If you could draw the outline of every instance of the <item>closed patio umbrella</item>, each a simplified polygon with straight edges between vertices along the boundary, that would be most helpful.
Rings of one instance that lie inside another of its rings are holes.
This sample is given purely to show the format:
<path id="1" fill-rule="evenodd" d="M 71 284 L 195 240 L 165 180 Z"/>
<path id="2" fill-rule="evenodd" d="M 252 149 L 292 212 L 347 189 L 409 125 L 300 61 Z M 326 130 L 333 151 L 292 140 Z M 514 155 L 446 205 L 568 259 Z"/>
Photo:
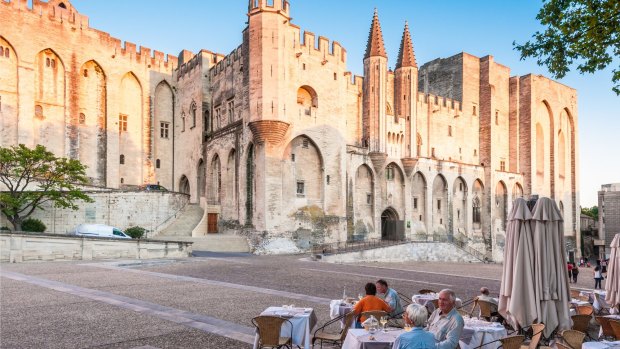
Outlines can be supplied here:
<path id="1" fill-rule="evenodd" d="M 620 234 L 616 234 L 610 245 L 611 249 L 610 254 L 610 258 L 607 267 L 607 279 L 605 285 L 606 295 L 605 299 L 608 304 L 613 307 L 613 306 L 617 307 L 620 303 Z"/>
<path id="2" fill-rule="evenodd" d="M 564 240 L 563 219 L 555 201 L 542 196 L 538 201 L 533 211 L 531 223 L 533 236 L 534 254 L 534 288 L 536 300 L 540 307 L 538 322 L 545 323 L 544 336 L 548 338 L 555 329 L 563 330 L 571 328 L 571 323 L 568 305 L 570 294 L 566 270 L 567 265 Z"/>
<path id="3" fill-rule="evenodd" d="M 539 315 L 538 305 L 535 301 L 534 284 L 534 267 L 532 236 L 530 225 L 531 214 L 524 199 L 518 198 L 514 201 L 512 210 L 509 216 L 506 231 L 506 240 L 504 252 L 504 262 L 502 275 L 498 308 L 499 313 L 516 329 L 531 325 Z"/>

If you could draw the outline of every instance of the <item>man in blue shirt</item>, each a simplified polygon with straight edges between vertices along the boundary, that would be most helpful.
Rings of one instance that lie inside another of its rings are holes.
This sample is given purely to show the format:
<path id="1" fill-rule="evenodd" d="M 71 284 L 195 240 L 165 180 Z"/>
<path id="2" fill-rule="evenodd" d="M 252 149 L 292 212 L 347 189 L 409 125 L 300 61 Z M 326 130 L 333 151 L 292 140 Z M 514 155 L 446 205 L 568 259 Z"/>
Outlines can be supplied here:
<path id="1" fill-rule="evenodd" d="M 449 289 L 445 289 L 439 292 L 439 308 L 432 313 L 429 319 L 428 331 L 434 334 L 436 341 L 437 339 L 436 349 L 455 349 L 459 344 L 459 339 L 464 327 L 464 322 L 462 317 L 457 311 L 455 307 L 456 297 L 455 292 Z"/>
<path id="2" fill-rule="evenodd" d="M 436 345 L 436 341 L 434 335 L 423 328 L 427 320 L 428 314 L 426 307 L 418 304 L 410 304 L 403 315 L 405 323 L 413 327 L 411 331 L 403 333 L 396 339 L 392 348 L 397 349 L 435 349 Z"/>
<path id="3" fill-rule="evenodd" d="M 388 322 L 388 326 L 397 327 L 403 327 L 403 320 L 401 319 L 401 315 L 403 311 L 399 295 L 393 288 L 389 288 L 387 283 L 384 279 L 380 279 L 375 283 L 378 293 L 383 294 L 385 302 L 393 309 L 389 314 L 391 320 Z"/>

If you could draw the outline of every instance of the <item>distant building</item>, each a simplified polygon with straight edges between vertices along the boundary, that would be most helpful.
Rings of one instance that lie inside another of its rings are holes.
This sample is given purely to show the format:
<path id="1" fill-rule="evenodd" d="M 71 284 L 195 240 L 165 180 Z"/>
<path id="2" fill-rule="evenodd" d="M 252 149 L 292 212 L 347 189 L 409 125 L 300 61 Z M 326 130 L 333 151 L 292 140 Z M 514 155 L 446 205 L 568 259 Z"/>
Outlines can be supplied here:
<path id="1" fill-rule="evenodd" d="M 605 245 L 605 253 L 609 255 L 609 247 L 615 234 L 620 233 L 620 183 L 614 183 L 612 184 L 606 184 L 601 186 L 601 189 L 598 193 L 599 226 L 598 233 L 598 241 L 594 244 L 600 246 Z M 603 252 L 602 249 L 598 248 L 602 257 Z"/>

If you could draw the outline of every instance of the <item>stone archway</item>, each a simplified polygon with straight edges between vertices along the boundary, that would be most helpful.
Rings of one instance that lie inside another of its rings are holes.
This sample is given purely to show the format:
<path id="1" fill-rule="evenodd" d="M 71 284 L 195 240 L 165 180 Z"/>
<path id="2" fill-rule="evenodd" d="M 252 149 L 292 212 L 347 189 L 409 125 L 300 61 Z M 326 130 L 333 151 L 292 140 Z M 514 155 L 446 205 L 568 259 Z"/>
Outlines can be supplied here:
<path id="1" fill-rule="evenodd" d="M 389 207 L 385 209 L 381 215 L 381 240 L 404 240 L 404 221 L 399 219 L 398 213 L 393 208 Z"/>
<path id="2" fill-rule="evenodd" d="M 180 180 L 179 185 L 179 192 L 190 195 L 190 184 L 188 178 L 184 175 L 183 175 Z"/>

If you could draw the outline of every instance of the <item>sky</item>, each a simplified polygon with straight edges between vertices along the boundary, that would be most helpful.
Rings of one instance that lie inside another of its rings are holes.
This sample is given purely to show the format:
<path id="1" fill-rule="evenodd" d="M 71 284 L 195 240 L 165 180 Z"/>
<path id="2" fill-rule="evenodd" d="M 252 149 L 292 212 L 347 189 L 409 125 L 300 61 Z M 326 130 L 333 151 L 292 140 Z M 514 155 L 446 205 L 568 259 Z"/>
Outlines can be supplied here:
<path id="1" fill-rule="evenodd" d="M 290 0 L 292 23 L 315 34 L 337 41 L 347 50 L 347 66 L 353 74 L 362 75 L 363 56 L 374 9 L 378 11 L 390 67 L 394 67 L 405 21 L 409 23 L 418 66 L 439 57 L 445 58 L 461 52 L 466 52 L 479 57 L 493 55 L 496 62 L 510 67 L 512 75 L 540 74 L 551 77 L 546 68 L 537 66 L 535 59 L 520 60 L 520 54 L 513 49 L 513 41 L 524 43 L 538 30 L 544 29 L 535 18 L 543 1 L 523 0 L 515 1 L 481 0 L 428 1 L 408 0 Z M 196 53 L 201 49 L 227 54 L 242 43 L 241 31 L 246 27 L 247 0 L 177 0 L 173 1 L 155 0 L 71 0 L 72 5 L 82 14 L 90 17 L 90 27 L 110 33 L 113 37 L 176 56 L 183 48 Z M 610 67 L 594 74 L 582 75 L 574 71 L 558 81 L 576 89 L 578 94 L 578 127 L 580 187 L 580 205 L 585 208 L 597 205 L 597 192 L 602 184 L 620 182 L 620 97 L 611 91 L 612 68 L 620 66 L 617 58 Z"/>

